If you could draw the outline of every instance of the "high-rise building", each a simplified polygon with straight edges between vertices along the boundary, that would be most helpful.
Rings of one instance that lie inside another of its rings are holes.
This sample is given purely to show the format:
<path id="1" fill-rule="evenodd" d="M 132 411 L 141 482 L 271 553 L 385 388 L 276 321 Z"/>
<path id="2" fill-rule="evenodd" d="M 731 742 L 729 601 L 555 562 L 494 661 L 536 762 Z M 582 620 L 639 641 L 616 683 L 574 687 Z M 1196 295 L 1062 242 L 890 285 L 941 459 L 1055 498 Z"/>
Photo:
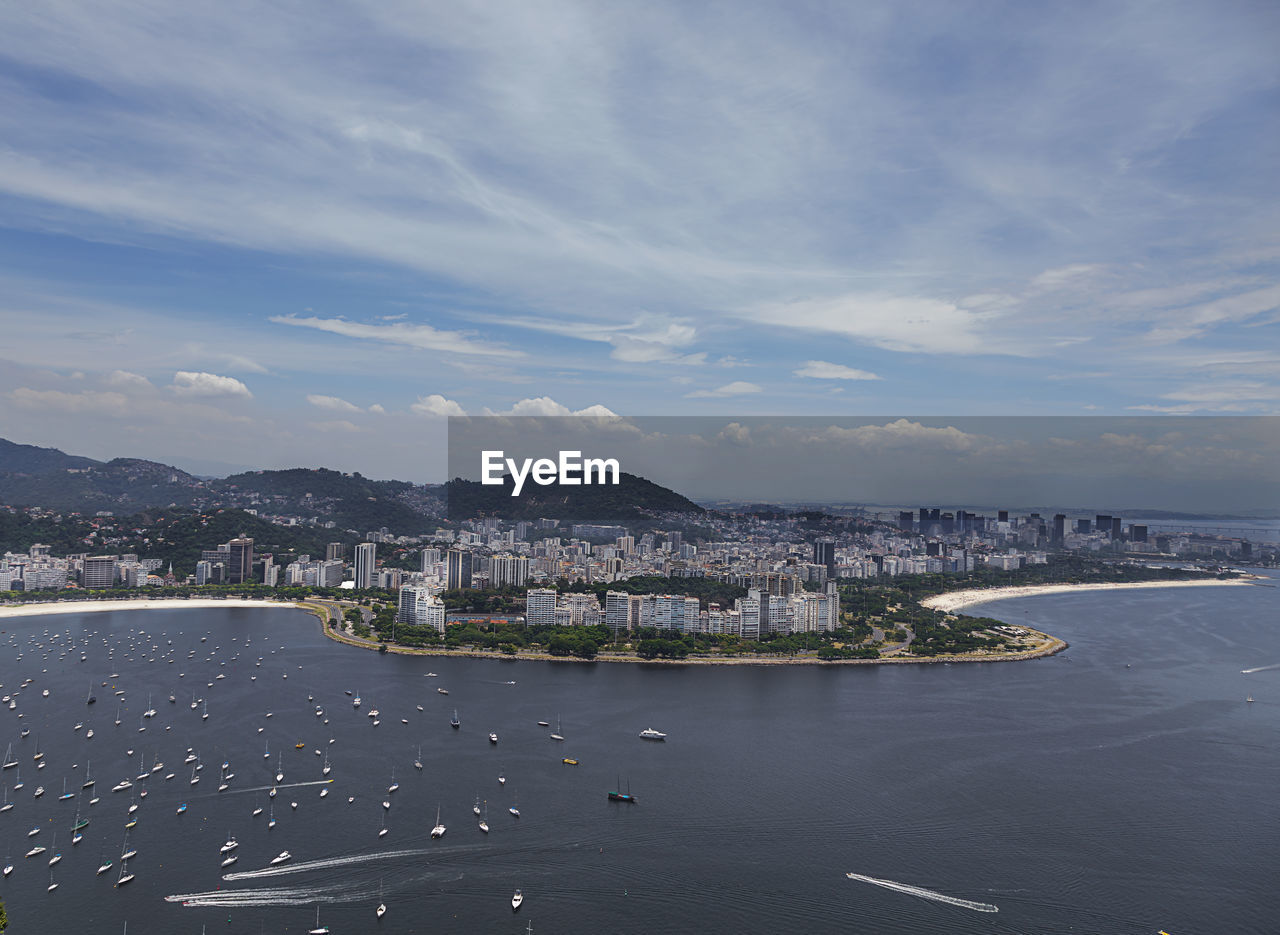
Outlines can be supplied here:
<path id="1" fill-rule="evenodd" d="M 339 542 L 329 542 L 326 547 L 325 561 L 339 560 L 343 560 L 345 556 L 345 547 L 343 543 Z"/>
<path id="2" fill-rule="evenodd" d="M 472 552 L 464 550 L 450 549 L 446 555 L 446 590 L 469 589 L 472 585 Z"/>
<path id="3" fill-rule="evenodd" d="M 1145 525 L 1130 525 L 1130 537 L 1131 541 L 1145 543 L 1148 541 L 1148 527 Z"/>
<path id="4" fill-rule="evenodd" d="M 227 580 L 229 584 L 239 584 L 253 581 L 253 554 L 254 540 L 250 538 L 237 538 L 229 541 L 230 561 Z"/>
<path id="5" fill-rule="evenodd" d="M 1053 543 L 1057 545 L 1061 546 L 1065 540 L 1065 524 L 1066 518 L 1064 514 L 1058 513 L 1053 518 Z"/>
<path id="6" fill-rule="evenodd" d="M 556 601 L 557 593 L 554 589 L 536 588 L 527 590 L 526 599 L 526 625 L 530 627 L 549 627 L 554 625 L 555 621 Z"/>
<path id="7" fill-rule="evenodd" d="M 492 557 L 490 561 L 489 580 L 490 586 L 495 588 L 507 586 L 522 586 L 528 581 L 529 565 L 528 556 L 508 554 L 500 554 Z"/>
<path id="8" fill-rule="evenodd" d="M 371 542 L 365 542 L 357 545 L 355 551 L 353 578 L 355 589 L 365 589 L 373 586 L 376 561 L 376 544 Z"/>
<path id="9" fill-rule="evenodd" d="M 116 556 L 99 556 L 97 557 L 88 557 L 83 560 L 81 579 L 82 586 L 87 589 L 98 589 L 114 587 L 116 579 Z"/>
<path id="10" fill-rule="evenodd" d="M 1003 523 L 1007 523 L 1009 520 L 1009 514 L 1008 510 L 998 510 L 997 515 L 997 522 Z"/>
<path id="11" fill-rule="evenodd" d="M 605 623 L 614 634 L 630 629 L 630 595 L 624 592 L 608 591 L 606 595 L 605 606 Z"/>
<path id="12" fill-rule="evenodd" d="M 899 529 L 905 532 L 910 532 L 914 531 L 913 515 L 912 511 L 900 511 L 898 517 L 898 525 Z"/>
<path id="13" fill-rule="evenodd" d="M 829 574 L 833 571 L 835 563 L 835 542 L 831 539 L 819 539 L 813 545 L 813 564 L 826 566 Z"/>

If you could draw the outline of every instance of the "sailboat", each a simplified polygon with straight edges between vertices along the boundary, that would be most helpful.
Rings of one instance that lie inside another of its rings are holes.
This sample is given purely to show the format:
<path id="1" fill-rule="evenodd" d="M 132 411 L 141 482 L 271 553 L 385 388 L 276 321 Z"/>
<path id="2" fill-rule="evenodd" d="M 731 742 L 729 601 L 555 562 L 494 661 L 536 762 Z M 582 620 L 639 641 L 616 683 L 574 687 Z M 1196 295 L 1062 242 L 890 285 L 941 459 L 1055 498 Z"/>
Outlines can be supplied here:
<path id="1" fill-rule="evenodd" d="M 413 764 L 415 768 L 420 771 L 423 769 L 421 746 L 421 744 L 418 749 L 418 754 Z"/>
<path id="2" fill-rule="evenodd" d="M 203 712 L 201 716 L 202 720 L 207 720 L 209 716 L 207 709 L 207 701 L 205 701 L 203 705 Z"/>
<path id="3" fill-rule="evenodd" d="M 322 776 L 328 776 L 331 771 L 331 766 L 326 750 L 322 772 Z"/>
<path id="4" fill-rule="evenodd" d="M 487 834 L 489 831 L 489 826 L 487 822 L 487 799 L 484 805 L 484 813 L 478 824 L 479 830 Z"/>
<path id="5" fill-rule="evenodd" d="M 12 809 L 14 804 L 8 800 L 8 787 L 6 784 L 4 795 L 4 802 L 2 806 L 0 806 L 0 812 L 4 812 Z"/>
<path id="6" fill-rule="evenodd" d="M 18 760 L 13 754 L 13 746 L 11 742 L 7 747 L 2 767 L 6 769 L 12 768 L 18 765 Z"/>
<path id="7" fill-rule="evenodd" d="M 64 801 L 75 797 L 75 792 L 67 792 L 66 787 L 66 779 L 64 776 L 63 783 L 63 792 L 59 797 L 59 801 Z"/>
<path id="8" fill-rule="evenodd" d="M 54 880 L 53 873 L 51 869 L 50 876 L 50 883 L 47 888 L 47 891 L 51 892 L 57 888 L 58 884 Z"/>
<path id="9" fill-rule="evenodd" d="M 39 735 L 37 735 L 37 739 L 35 747 L 35 752 L 32 759 L 38 763 L 44 758 L 44 753 L 40 751 L 40 746 Z"/>
<path id="10" fill-rule="evenodd" d="M 317 905 L 316 914 L 316 927 L 311 930 L 309 930 L 308 935 L 327 935 L 331 931 L 327 926 L 321 927 L 319 919 L 319 908 Z"/>
<path id="11" fill-rule="evenodd" d="M 282 768 L 282 754 L 280 754 L 278 758 L 278 764 L 275 779 L 277 783 L 282 782 L 284 776 Z"/>
<path id="12" fill-rule="evenodd" d="M 105 854 L 104 852 L 100 854 L 100 865 L 96 872 L 99 876 L 100 875 L 108 871 L 113 866 L 113 862 L 109 859 L 105 858 Z"/>
<path id="13" fill-rule="evenodd" d="M 86 700 L 86 705 L 91 705 L 96 702 L 96 698 L 93 693 L 92 682 L 90 682 L 89 687 L 89 691 Z"/>
<path id="14" fill-rule="evenodd" d="M 50 846 L 54 851 L 53 856 L 49 859 L 48 864 L 51 867 L 55 865 L 61 861 L 62 857 L 61 853 L 56 850 L 56 832 L 55 830 Z"/>
<path id="15" fill-rule="evenodd" d="M 460 728 L 460 721 L 456 707 L 453 714 L 451 721 L 451 726 L 455 729 Z"/>
<path id="16" fill-rule="evenodd" d="M 386 814 L 385 809 L 382 815 L 382 826 L 378 834 L 380 838 L 386 835 L 389 829 L 386 826 Z"/>
<path id="17" fill-rule="evenodd" d="M 560 716 L 557 714 L 557 720 L 556 731 L 550 735 L 550 739 L 558 741 L 562 741 L 565 739 L 562 735 L 561 730 L 561 723 Z"/>
<path id="18" fill-rule="evenodd" d="M 82 789 L 88 789 L 93 787 L 96 781 L 91 777 L 90 770 L 90 762 L 86 760 L 86 768 L 85 779 L 82 785 Z"/>
<path id="19" fill-rule="evenodd" d="M 447 829 L 440 821 L 440 807 L 438 804 L 436 823 L 431 832 L 431 838 L 440 838 L 445 834 Z"/>
<path id="20" fill-rule="evenodd" d="M 387 910 L 385 904 L 382 899 L 382 883 L 380 879 L 379 896 L 379 904 L 376 909 L 375 913 L 377 918 L 381 919 Z"/>
<path id="21" fill-rule="evenodd" d="M 508 809 L 509 813 L 514 817 L 519 818 L 520 816 L 520 812 L 518 808 L 518 795 L 514 798 L 516 799 L 515 803 Z"/>
<path id="22" fill-rule="evenodd" d="M 267 826 L 269 830 L 270 829 L 274 828 L 276 824 L 276 819 L 274 819 L 274 815 L 273 802 L 270 806 L 269 814 L 269 818 Z"/>
<path id="23" fill-rule="evenodd" d="M 607 798 L 611 801 L 617 801 L 631 803 L 637 802 L 637 799 L 630 793 L 628 780 L 627 792 L 617 791 L 610 791 Z M 620 790 L 621 785 L 620 781 L 615 781 Z"/>
<path id="24" fill-rule="evenodd" d="M 477 793 L 475 801 L 473 805 L 473 814 L 477 816 L 481 815 L 480 803 L 480 799 L 478 793 Z"/>
<path id="25" fill-rule="evenodd" d="M 116 716 L 114 722 L 115 726 L 120 726 L 121 722 L 120 716 L 122 708 L 122 705 L 118 703 L 118 707 Z"/>
<path id="26" fill-rule="evenodd" d="M 399 783 L 395 781 L 394 772 L 394 768 L 392 771 L 392 782 L 387 790 L 388 794 L 393 793 L 397 791 L 399 787 Z"/>
<path id="27" fill-rule="evenodd" d="M 129 872 L 127 868 L 127 859 L 122 859 L 121 870 L 115 885 L 118 886 L 124 885 L 130 882 L 134 879 L 134 874 Z"/>

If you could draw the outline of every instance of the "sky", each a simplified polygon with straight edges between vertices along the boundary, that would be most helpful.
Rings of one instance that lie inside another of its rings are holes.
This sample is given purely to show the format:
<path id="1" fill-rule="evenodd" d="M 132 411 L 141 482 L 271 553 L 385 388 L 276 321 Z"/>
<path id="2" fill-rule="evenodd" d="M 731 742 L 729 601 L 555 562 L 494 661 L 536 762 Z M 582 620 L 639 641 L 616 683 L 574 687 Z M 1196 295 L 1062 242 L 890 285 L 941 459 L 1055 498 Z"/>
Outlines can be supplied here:
<path id="1" fill-rule="evenodd" d="M 125 0 L 107 5 L 52 1 L 0 5 L 0 437 L 101 458 L 144 456 L 203 473 L 319 464 L 378 477 L 443 480 L 447 415 L 790 415 L 1277 415 L 1280 402 L 1280 6 L 1272 2 L 932 3 L 365 3 L 179 4 Z"/>

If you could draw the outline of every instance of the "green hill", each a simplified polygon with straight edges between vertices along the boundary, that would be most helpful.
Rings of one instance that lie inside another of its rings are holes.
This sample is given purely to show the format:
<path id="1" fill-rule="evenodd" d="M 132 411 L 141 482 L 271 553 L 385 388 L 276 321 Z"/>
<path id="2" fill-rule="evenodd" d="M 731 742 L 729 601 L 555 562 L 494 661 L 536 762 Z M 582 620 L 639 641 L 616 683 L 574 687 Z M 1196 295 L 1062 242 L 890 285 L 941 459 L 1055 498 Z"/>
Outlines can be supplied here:
<path id="1" fill-rule="evenodd" d="M 527 520 L 542 518 L 587 521 L 631 521 L 662 513 L 704 513 L 703 508 L 679 494 L 639 476 L 622 472 L 617 485 L 539 485 L 526 483 L 519 497 L 511 497 L 512 479 L 506 475 L 503 485 L 487 485 L 458 478 L 446 484 L 450 518 L 456 520 L 482 516 L 496 516 L 504 519 Z"/>

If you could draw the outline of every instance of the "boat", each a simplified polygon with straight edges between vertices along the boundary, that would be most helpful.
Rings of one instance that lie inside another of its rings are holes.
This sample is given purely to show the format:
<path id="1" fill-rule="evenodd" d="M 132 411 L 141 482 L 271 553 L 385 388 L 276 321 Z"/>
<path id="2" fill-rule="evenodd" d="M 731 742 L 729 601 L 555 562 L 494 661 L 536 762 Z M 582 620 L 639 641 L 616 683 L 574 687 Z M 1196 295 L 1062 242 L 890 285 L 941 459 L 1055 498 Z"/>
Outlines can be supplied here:
<path id="1" fill-rule="evenodd" d="M 134 879 L 134 874 L 127 871 L 127 859 L 122 859 L 121 871 L 115 885 L 120 886 L 126 884 Z"/>
<path id="2" fill-rule="evenodd" d="M 58 885 L 54 880 L 52 870 L 51 871 L 50 878 L 50 882 L 47 888 L 47 891 L 51 892 L 56 889 L 57 889 Z M 60 859 L 60 855 L 58 855 L 58 859 Z M 51 865 L 55 861 L 51 861 Z"/>
<path id="3" fill-rule="evenodd" d="M 180 815 L 185 813 L 188 809 L 188 804 L 184 802 L 180 804 L 176 810 L 176 814 Z"/>
<path id="4" fill-rule="evenodd" d="M 66 792 L 66 780 L 64 776 L 63 785 L 63 791 L 58 800 L 63 801 L 68 800 L 75 797 L 75 792 Z"/>
<path id="5" fill-rule="evenodd" d="M 317 905 L 316 914 L 316 925 L 313 929 L 309 930 L 308 935 L 327 935 L 331 931 L 327 926 L 321 927 L 319 919 L 319 908 Z"/>
<path id="6" fill-rule="evenodd" d="M 546 727 L 549 726 L 549 722 L 541 720 L 537 721 L 538 726 Z"/>
<path id="7" fill-rule="evenodd" d="M 90 762 L 86 760 L 86 768 L 85 779 L 82 785 L 82 789 L 87 789 L 91 788 L 96 784 L 96 780 L 93 779 L 90 774 Z"/>
<path id="8" fill-rule="evenodd" d="M 416 770 L 422 770 L 423 768 L 421 746 L 419 746 L 418 750 L 418 754 L 413 764 Z"/>
<path id="9" fill-rule="evenodd" d="M 627 792 L 617 791 L 612 791 L 608 792 L 608 799 L 611 801 L 616 801 L 630 803 L 636 803 L 637 799 L 630 793 L 629 784 L 628 780 Z M 615 784 L 620 788 L 622 783 L 618 782 Z"/>
<path id="10" fill-rule="evenodd" d="M 238 844 L 233 834 L 229 833 L 228 840 L 220 847 L 220 853 L 225 854 L 237 848 Z"/>
<path id="11" fill-rule="evenodd" d="M 97 869 L 96 874 L 100 875 L 108 871 L 113 866 L 113 862 L 103 856 L 100 856 L 100 865 Z"/>
<path id="12" fill-rule="evenodd" d="M 56 830 L 51 844 L 51 848 L 55 848 L 55 850 L 48 862 L 48 866 L 52 867 L 61 861 L 62 857 L 60 852 L 56 851 Z"/>
<path id="13" fill-rule="evenodd" d="M 7 747 L 3 763 L 3 768 L 6 769 L 12 768 L 18 765 L 18 760 L 14 756 L 12 742 Z"/>
<path id="14" fill-rule="evenodd" d="M 353 708 L 359 708 L 362 702 L 361 698 L 357 692 L 353 699 Z"/>
<path id="15" fill-rule="evenodd" d="M 478 793 L 476 796 L 475 802 L 473 805 L 473 814 L 477 816 L 481 815 L 480 800 Z"/>
<path id="16" fill-rule="evenodd" d="M 579 765 L 579 761 L 574 758 L 566 757 L 562 759 L 562 763 L 566 765 Z"/>
<path id="17" fill-rule="evenodd" d="M 640 732 L 639 736 L 643 739 L 655 741 L 665 741 L 667 734 L 652 728 L 648 728 Z"/>
<path id="18" fill-rule="evenodd" d="M 431 832 L 431 838 L 440 838 L 445 834 L 447 829 L 440 821 L 440 807 L 438 804 L 436 823 Z"/>
<path id="19" fill-rule="evenodd" d="M 275 866 L 281 864 L 290 860 L 292 856 L 289 851 L 285 850 L 270 861 L 270 866 Z"/>
<path id="20" fill-rule="evenodd" d="M 450 723 L 454 729 L 458 729 L 460 726 L 460 720 L 458 714 L 457 709 L 455 709 L 452 717 Z"/>
<path id="21" fill-rule="evenodd" d="M 558 741 L 562 741 L 565 739 L 562 734 L 561 729 L 561 723 L 559 715 L 557 717 L 557 723 L 555 732 L 550 735 L 550 739 Z"/>
<path id="22" fill-rule="evenodd" d="M 522 890 L 517 887 L 511 899 L 511 904 L 513 911 L 517 911 L 521 907 L 523 900 Z"/>
<path id="23" fill-rule="evenodd" d="M 489 826 L 487 822 L 487 799 L 484 805 L 484 812 L 478 823 L 479 830 L 487 834 L 489 831 Z"/>
<path id="24" fill-rule="evenodd" d="M 271 804 L 269 812 L 269 819 L 267 825 L 268 829 L 271 829 L 275 827 L 276 821 L 274 818 L 273 804 Z"/>
<path id="25" fill-rule="evenodd" d="M 443 695 L 448 695 L 449 691 L 442 687 L 437 688 L 437 692 Z"/>
<path id="26" fill-rule="evenodd" d="M 278 764 L 275 779 L 277 783 L 281 783 L 284 777 L 282 766 L 282 753 L 278 759 Z M 301 743 L 297 746 L 301 748 Z"/>
<path id="27" fill-rule="evenodd" d="M 41 797 L 45 791 L 44 787 L 41 785 L 36 788 L 34 793 L 34 797 Z"/>
<path id="28" fill-rule="evenodd" d="M 376 917 L 380 920 L 387 910 L 385 904 L 382 900 L 382 884 L 380 880 L 379 897 L 379 904 L 375 911 Z"/>
<path id="29" fill-rule="evenodd" d="M 4 802 L 2 806 L 0 806 L 0 812 L 4 812 L 10 810 L 14 807 L 14 803 L 10 802 L 8 798 L 8 788 L 6 785 L 4 796 Z"/>
<path id="30" fill-rule="evenodd" d="M 383 837 L 387 834 L 389 830 L 386 826 L 385 810 L 383 816 L 382 822 L 382 826 L 378 833 L 378 837 Z"/>
<path id="31" fill-rule="evenodd" d="M 490 732 L 488 736 L 489 742 L 496 745 L 498 742 L 498 736 L 496 732 Z"/>
<path id="32" fill-rule="evenodd" d="M 220 867 L 228 867 L 238 861 L 238 855 L 232 854 L 221 860 Z"/>
<path id="33" fill-rule="evenodd" d="M 392 794 L 399 789 L 399 783 L 395 781 L 394 774 L 394 769 L 392 772 L 392 782 L 389 786 L 387 790 L 388 794 Z"/>
<path id="34" fill-rule="evenodd" d="M 322 775 L 327 776 L 331 773 L 331 765 L 326 752 L 324 759 L 324 763 L 322 769 Z"/>
<path id="35" fill-rule="evenodd" d="M 30 858 L 46 852 L 46 848 L 42 846 L 35 846 L 26 853 L 25 857 Z"/>
<path id="36" fill-rule="evenodd" d="M 305 743 L 303 742 L 297 742 L 295 745 L 295 749 L 304 749 L 305 747 Z"/>

